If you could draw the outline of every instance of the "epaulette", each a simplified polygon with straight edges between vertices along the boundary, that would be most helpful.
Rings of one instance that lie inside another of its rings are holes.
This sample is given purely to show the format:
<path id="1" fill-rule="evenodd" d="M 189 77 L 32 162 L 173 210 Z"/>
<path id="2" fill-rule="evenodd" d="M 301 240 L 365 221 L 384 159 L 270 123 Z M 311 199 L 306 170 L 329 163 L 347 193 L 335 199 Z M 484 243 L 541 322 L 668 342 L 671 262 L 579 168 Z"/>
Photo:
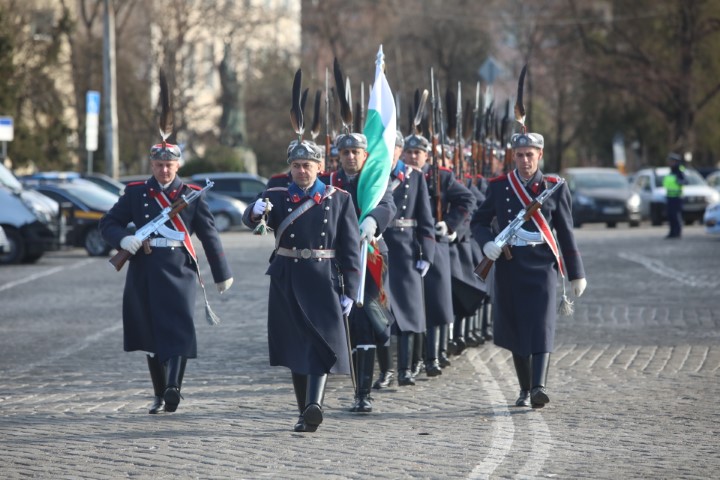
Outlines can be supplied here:
<path id="1" fill-rule="evenodd" d="M 346 190 L 340 187 L 334 186 L 334 187 L 336 191 L 344 194 L 349 195 L 349 192 Z"/>
<path id="2" fill-rule="evenodd" d="M 133 182 L 129 182 L 126 186 L 127 187 L 143 185 L 147 184 L 146 183 L 145 181 L 137 181 Z"/>
<path id="3" fill-rule="evenodd" d="M 495 177 L 491 178 L 488 181 L 492 183 L 493 182 L 504 180 L 507 180 L 507 175 L 505 174 Z"/>
<path id="4" fill-rule="evenodd" d="M 549 182 L 552 183 L 557 183 L 561 180 L 560 179 L 557 175 L 544 175 L 543 178 L 544 180 Z"/>
<path id="5" fill-rule="evenodd" d="M 284 178 L 289 176 L 290 175 L 286 172 L 287 173 L 281 173 L 273 175 L 269 178 L 273 179 Z"/>
<path id="6" fill-rule="evenodd" d="M 444 171 L 451 172 L 452 174 L 452 170 L 450 168 L 442 166 L 440 166 L 439 169 Z"/>
<path id="7" fill-rule="evenodd" d="M 194 190 L 198 191 L 202 190 L 202 187 L 199 186 L 194 184 L 186 184 L 186 186 Z"/>

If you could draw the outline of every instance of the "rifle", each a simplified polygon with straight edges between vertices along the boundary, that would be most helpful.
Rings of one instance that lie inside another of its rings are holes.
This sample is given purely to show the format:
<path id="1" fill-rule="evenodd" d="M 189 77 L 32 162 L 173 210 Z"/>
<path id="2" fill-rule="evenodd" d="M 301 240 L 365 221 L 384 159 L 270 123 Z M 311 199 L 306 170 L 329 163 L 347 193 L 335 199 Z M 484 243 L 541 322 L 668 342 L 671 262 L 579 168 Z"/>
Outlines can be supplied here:
<path id="1" fill-rule="evenodd" d="M 160 214 L 135 232 L 134 236 L 143 242 L 154 233 L 159 232 L 164 233 L 165 236 L 171 238 L 174 236 L 178 236 L 178 232 L 167 227 L 164 224 L 173 218 L 188 205 L 199 198 L 201 194 L 213 186 L 215 183 L 206 178 L 206 186 L 199 190 L 193 190 L 189 195 L 183 195 L 179 198 L 169 207 L 165 207 Z M 121 248 L 109 261 L 117 271 L 121 270 L 127 260 L 131 258 L 133 254 Z"/>
<path id="2" fill-rule="evenodd" d="M 441 182 L 437 151 L 438 142 L 436 125 L 438 115 L 436 111 L 438 102 L 435 96 L 435 91 L 434 72 L 432 67 L 430 72 L 431 78 L 431 104 L 432 120 L 429 124 L 430 129 L 432 154 L 431 175 L 431 181 L 435 191 L 436 209 L 436 222 L 442 221 L 442 209 L 441 186 Z"/>
<path id="3" fill-rule="evenodd" d="M 325 78 L 325 129 L 326 133 L 325 144 L 325 155 L 326 169 L 328 169 L 330 165 L 331 159 L 331 137 L 332 135 L 330 129 L 330 103 L 329 80 L 329 71 L 326 67 Z"/>
<path id="4" fill-rule="evenodd" d="M 564 179 L 560 178 L 551 188 L 545 190 L 532 201 L 526 208 L 522 209 L 510 223 L 495 237 L 494 242 L 497 246 L 502 248 L 507 259 L 511 259 L 512 257 L 509 252 L 508 244 L 511 239 L 521 228 L 524 223 L 530 220 L 533 215 L 540 209 L 544 201 L 564 183 Z M 494 261 L 484 256 L 482 260 L 474 269 L 474 273 L 481 279 L 485 281 Z"/>
<path id="5" fill-rule="evenodd" d="M 479 120 L 480 112 L 480 83 L 478 80 L 476 87 L 475 106 L 473 112 L 472 146 L 471 155 L 472 161 L 471 165 L 474 185 L 477 185 L 477 175 L 480 170 L 478 163 L 480 157 L 479 152 L 480 152 L 479 148 L 480 124 Z"/>

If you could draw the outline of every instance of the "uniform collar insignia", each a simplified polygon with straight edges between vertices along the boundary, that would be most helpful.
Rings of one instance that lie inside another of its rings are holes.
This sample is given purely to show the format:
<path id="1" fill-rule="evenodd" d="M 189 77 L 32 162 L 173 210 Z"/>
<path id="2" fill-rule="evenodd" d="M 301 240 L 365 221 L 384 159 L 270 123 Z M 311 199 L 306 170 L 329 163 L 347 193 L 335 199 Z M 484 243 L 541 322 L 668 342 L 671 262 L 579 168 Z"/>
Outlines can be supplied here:
<path id="1" fill-rule="evenodd" d="M 406 175 L 406 166 L 402 160 L 398 160 L 394 170 L 392 172 L 392 176 L 396 178 L 401 182 L 405 179 Z"/>
<path id="2" fill-rule="evenodd" d="M 306 192 L 295 183 L 291 183 L 288 188 L 288 193 L 293 203 L 297 203 L 304 198 L 312 198 L 318 205 L 321 201 L 326 187 L 324 183 L 317 178 L 315 182 Z"/>

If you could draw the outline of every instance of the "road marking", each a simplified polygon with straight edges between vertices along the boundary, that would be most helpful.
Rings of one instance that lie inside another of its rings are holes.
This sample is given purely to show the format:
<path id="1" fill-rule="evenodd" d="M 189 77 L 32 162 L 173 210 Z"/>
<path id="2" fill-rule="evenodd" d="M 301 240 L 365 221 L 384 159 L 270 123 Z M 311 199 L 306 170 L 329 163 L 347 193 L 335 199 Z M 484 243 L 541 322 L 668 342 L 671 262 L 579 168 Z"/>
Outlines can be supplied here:
<path id="1" fill-rule="evenodd" d="M 623 259 L 637 263 L 651 271 L 662 276 L 675 280 L 692 287 L 708 287 L 713 288 L 720 285 L 720 281 L 703 280 L 697 277 L 670 267 L 660 260 L 650 258 L 636 253 L 632 254 L 622 252 L 617 255 Z"/>
<path id="2" fill-rule="evenodd" d="M 33 274 L 21 279 L 1 285 L 0 286 L 0 292 L 4 291 L 9 289 L 32 281 L 44 277 L 51 275 L 64 270 L 69 270 L 78 268 L 96 260 L 94 259 L 87 259 L 69 266 L 59 266 L 37 273 Z"/>

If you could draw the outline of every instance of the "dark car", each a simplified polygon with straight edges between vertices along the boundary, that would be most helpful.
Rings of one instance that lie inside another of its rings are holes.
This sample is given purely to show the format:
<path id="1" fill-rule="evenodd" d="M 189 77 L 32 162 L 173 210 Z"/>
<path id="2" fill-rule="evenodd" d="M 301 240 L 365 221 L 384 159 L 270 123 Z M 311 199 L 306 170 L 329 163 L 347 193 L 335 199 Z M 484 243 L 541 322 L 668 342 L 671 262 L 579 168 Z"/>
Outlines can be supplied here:
<path id="1" fill-rule="evenodd" d="M 214 172 L 191 175 L 192 181 L 202 185 L 205 185 L 205 179 L 209 179 L 215 183 L 212 192 L 233 197 L 248 204 L 254 201 L 259 193 L 263 192 L 267 183 L 267 179 L 259 176 L 247 173 L 227 172 Z"/>
<path id="2" fill-rule="evenodd" d="M 572 207 L 573 221 L 576 228 L 585 223 L 605 223 L 609 227 L 614 227 L 620 222 L 628 222 L 630 226 L 635 227 L 641 223 L 640 204 L 640 196 L 634 192 L 626 177 L 616 169 L 605 168 L 578 167 L 565 169 L 560 175 L 566 180 L 572 196 Z"/>
<path id="3" fill-rule="evenodd" d="M 111 248 L 102 238 L 98 229 L 99 220 L 117 201 L 119 197 L 90 182 L 79 178 L 68 181 L 45 181 L 37 179 L 25 178 L 23 184 L 53 199 L 62 205 L 71 205 L 66 213 L 68 217 L 68 223 L 67 244 L 76 246 L 84 247 L 90 256 L 103 256 L 109 254 Z"/>

